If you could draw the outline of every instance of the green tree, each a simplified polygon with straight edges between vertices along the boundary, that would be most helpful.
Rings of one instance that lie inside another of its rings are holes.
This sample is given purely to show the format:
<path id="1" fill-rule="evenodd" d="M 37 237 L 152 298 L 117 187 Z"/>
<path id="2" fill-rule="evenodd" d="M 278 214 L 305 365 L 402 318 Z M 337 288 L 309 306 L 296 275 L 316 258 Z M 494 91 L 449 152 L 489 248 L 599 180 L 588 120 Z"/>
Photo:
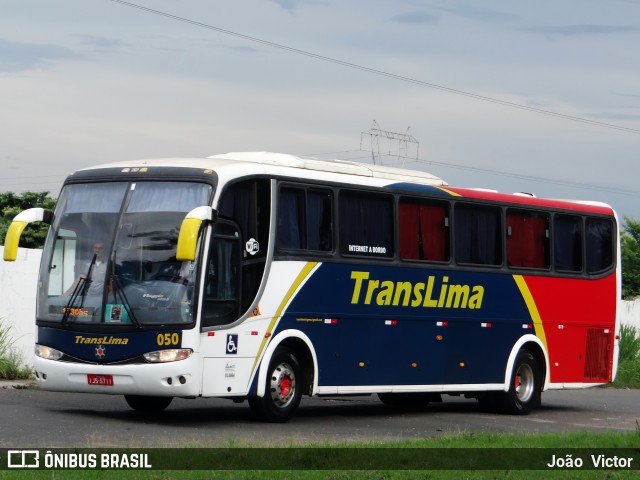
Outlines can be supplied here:
<path id="1" fill-rule="evenodd" d="M 15 216 L 22 211 L 29 208 L 40 207 L 50 211 L 54 209 L 56 200 L 50 197 L 48 192 L 25 192 L 21 194 L 17 194 L 12 192 L 0 193 L 0 241 L 3 245 L 8 227 Z M 20 241 L 20 246 L 27 248 L 42 248 L 48 229 L 48 225 L 38 222 L 27 226 L 24 231 Z"/>
<path id="2" fill-rule="evenodd" d="M 621 236 L 622 275 L 622 282 L 623 298 L 630 299 L 640 295 L 640 221 L 625 217 L 625 224 Z"/>

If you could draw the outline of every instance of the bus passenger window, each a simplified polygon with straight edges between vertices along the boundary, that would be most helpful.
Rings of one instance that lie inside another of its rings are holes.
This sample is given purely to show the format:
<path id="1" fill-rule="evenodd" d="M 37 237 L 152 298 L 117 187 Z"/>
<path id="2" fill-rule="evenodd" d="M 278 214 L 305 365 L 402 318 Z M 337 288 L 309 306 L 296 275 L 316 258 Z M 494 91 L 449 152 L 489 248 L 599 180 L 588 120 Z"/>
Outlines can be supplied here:
<path id="1" fill-rule="evenodd" d="M 497 208 L 463 204 L 459 204 L 455 208 L 454 226 L 455 230 L 455 248 L 456 262 L 464 264 L 489 265 L 502 265 L 502 244 L 501 211 Z"/>
<path id="2" fill-rule="evenodd" d="M 307 247 L 309 250 L 326 251 L 333 251 L 333 232 L 332 193 L 327 190 L 309 190 L 307 196 Z"/>
<path id="3" fill-rule="evenodd" d="M 393 202 L 391 196 L 349 192 L 343 192 L 340 196 L 340 204 L 339 208 L 340 216 L 340 250 L 343 255 L 350 255 L 387 258 L 394 256 Z"/>
<path id="4" fill-rule="evenodd" d="M 448 209 L 446 206 L 412 203 L 402 200 L 399 205 L 399 223 L 400 255 L 402 259 L 441 262 L 449 261 Z"/>
<path id="5" fill-rule="evenodd" d="M 614 260 L 614 231 L 612 222 L 607 219 L 588 218 L 586 224 L 586 241 L 587 273 L 592 274 L 604 271 L 613 266 Z"/>
<path id="6" fill-rule="evenodd" d="M 277 248 L 281 250 L 303 250 L 329 252 L 333 250 L 333 233 L 332 192 L 324 189 L 314 189 L 283 187 L 280 191 L 278 207 Z"/>
<path id="7" fill-rule="evenodd" d="M 306 229 L 305 226 L 305 213 L 304 190 L 297 188 L 282 188 L 280 191 L 278 214 L 277 245 L 279 249 L 302 249 L 306 242 L 304 234 Z"/>
<path id="8" fill-rule="evenodd" d="M 508 210 L 506 219 L 507 223 L 507 258 L 509 267 L 520 267 L 527 268 L 548 269 L 550 256 L 549 221 L 549 216 L 546 214 L 514 210 Z"/>
<path id="9" fill-rule="evenodd" d="M 582 271 L 582 219 L 576 216 L 562 215 L 556 215 L 554 218 L 553 230 L 554 246 L 554 263 L 556 270 L 568 272 L 578 272 Z"/>

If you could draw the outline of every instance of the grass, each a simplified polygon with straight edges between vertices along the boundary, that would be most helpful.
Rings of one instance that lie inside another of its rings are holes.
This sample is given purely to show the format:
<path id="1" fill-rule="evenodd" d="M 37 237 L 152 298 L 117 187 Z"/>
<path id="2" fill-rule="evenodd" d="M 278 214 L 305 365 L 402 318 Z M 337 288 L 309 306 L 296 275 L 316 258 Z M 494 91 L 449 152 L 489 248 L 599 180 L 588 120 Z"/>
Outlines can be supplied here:
<path id="1" fill-rule="evenodd" d="M 20 355 L 14 346 L 14 341 L 11 336 L 12 327 L 4 322 L 0 320 L 0 379 L 12 380 L 21 379 L 28 379 L 32 372 L 31 368 L 22 364 L 22 360 Z"/>
<path id="2" fill-rule="evenodd" d="M 612 386 L 618 388 L 640 388 L 640 340 L 637 329 L 630 325 L 622 325 L 621 328 L 619 363 L 616 379 Z"/>

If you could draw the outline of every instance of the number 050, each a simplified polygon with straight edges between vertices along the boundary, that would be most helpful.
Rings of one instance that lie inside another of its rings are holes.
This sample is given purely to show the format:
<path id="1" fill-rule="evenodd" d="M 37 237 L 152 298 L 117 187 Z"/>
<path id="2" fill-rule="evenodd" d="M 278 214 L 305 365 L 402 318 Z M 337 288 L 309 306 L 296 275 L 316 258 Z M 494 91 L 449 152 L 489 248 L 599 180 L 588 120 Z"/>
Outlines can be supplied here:
<path id="1" fill-rule="evenodd" d="M 158 334 L 157 339 L 157 343 L 159 346 L 163 346 L 178 345 L 180 341 L 180 337 L 178 333 L 166 333 L 162 334 Z"/>

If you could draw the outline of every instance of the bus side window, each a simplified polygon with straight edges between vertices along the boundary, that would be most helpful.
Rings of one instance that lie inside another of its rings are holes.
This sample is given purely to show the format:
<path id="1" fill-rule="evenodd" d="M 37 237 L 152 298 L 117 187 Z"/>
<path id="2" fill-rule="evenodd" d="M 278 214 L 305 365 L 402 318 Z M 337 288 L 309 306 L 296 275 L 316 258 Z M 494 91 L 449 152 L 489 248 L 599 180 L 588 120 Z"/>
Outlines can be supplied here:
<path id="1" fill-rule="evenodd" d="M 508 210 L 506 219 L 507 223 L 507 258 L 509 267 L 517 267 L 543 269 L 548 269 L 550 260 L 549 218 L 547 214 L 514 210 Z"/>
<path id="2" fill-rule="evenodd" d="M 340 250 L 343 255 L 350 255 L 388 258 L 395 255 L 394 243 L 393 204 L 391 196 L 361 192 L 343 191 L 340 195 L 339 205 L 340 223 Z"/>
<path id="3" fill-rule="evenodd" d="M 311 250 L 328 252 L 333 250 L 333 196 L 331 191 L 320 189 L 310 189 L 307 193 L 307 248 Z"/>
<path id="4" fill-rule="evenodd" d="M 206 267 L 206 275 L 202 316 L 202 327 L 208 327 L 232 323 L 239 318 L 240 310 L 240 250 L 241 242 L 239 230 L 229 222 L 221 221 L 215 225 L 209 252 L 208 261 Z"/>
<path id="5" fill-rule="evenodd" d="M 278 211 L 277 245 L 279 249 L 293 249 L 298 250 L 303 248 L 306 244 L 305 231 L 306 233 L 305 218 L 306 220 L 304 190 L 299 188 L 282 188 L 280 191 Z"/>
<path id="6" fill-rule="evenodd" d="M 449 260 L 449 251 L 448 206 L 414 203 L 408 200 L 402 200 L 399 205 L 399 223 L 400 255 L 403 260 L 418 260 L 440 262 L 445 262 Z"/>
<path id="7" fill-rule="evenodd" d="M 454 229 L 456 262 L 463 264 L 488 265 L 498 266 L 502 264 L 502 241 L 501 212 L 499 208 L 464 204 L 457 204 L 455 208 Z"/>
<path id="8" fill-rule="evenodd" d="M 554 262 L 556 270 L 568 272 L 578 272 L 582 271 L 582 220 L 579 216 L 563 215 L 556 215 L 554 218 L 554 227 L 553 231 L 554 245 Z"/>
<path id="9" fill-rule="evenodd" d="M 278 215 L 277 246 L 279 250 L 303 250 L 329 252 L 333 250 L 333 233 L 332 192 L 328 190 L 287 187 L 280 188 Z"/>
<path id="10" fill-rule="evenodd" d="M 588 218 L 586 224 L 586 241 L 587 273 L 592 274 L 598 273 L 606 270 L 614 265 L 614 231 L 612 222 L 607 219 Z"/>

